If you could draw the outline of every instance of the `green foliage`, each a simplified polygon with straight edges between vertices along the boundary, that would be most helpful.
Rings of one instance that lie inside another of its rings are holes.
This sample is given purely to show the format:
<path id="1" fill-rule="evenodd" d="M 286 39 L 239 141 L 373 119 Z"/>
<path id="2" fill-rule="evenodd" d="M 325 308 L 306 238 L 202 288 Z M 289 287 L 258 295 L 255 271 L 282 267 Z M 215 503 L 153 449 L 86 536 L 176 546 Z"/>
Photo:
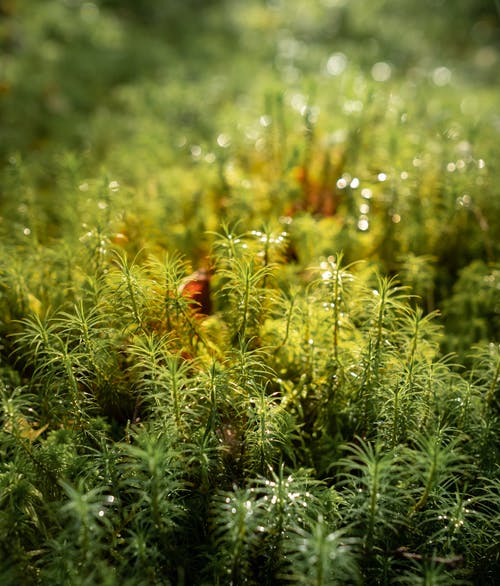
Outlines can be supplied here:
<path id="1" fill-rule="evenodd" d="M 500 175 L 497 166 L 499 25 L 496 2 L 422 0 L 165 1 L 0 0 L 0 367 L 0 583 L 8 585 L 313 584 L 497 584 L 500 573 L 499 476 L 500 466 L 498 252 Z"/>
<path id="2" fill-rule="evenodd" d="M 470 358 L 472 367 L 462 373 L 439 351 L 443 333 L 437 312 L 425 313 L 403 285 L 362 264 L 344 265 L 341 253 L 331 256 L 309 271 L 305 282 L 291 290 L 285 278 L 289 262 L 279 249 L 262 248 L 273 241 L 258 230 L 238 237 L 228 229 L 214 240 L 211 284 L 215 313 L 206 317 L 182 290 L 188 266 L 178 256 L 161 258 L 145 251 L 131 262 L 123 253 L 105 252 L 101 265 L 72 266 L 75 272 L 86 276 L 76 280 L 61 309 L 45 310 L 41 304 L 12 325 L 12 360 L 25 384 L 13 377 L 2 386 L 2 549 L 14 562 L 2 569 L 9 581 L 20 571 L 42 581 L 159 583 L 163 582 L 288 583 L 339 584 L 386 581 L 396 571 L 409 578 L 419 572 L 439 579 L 468 580 L 476 572 L 487 577 L 499 561 L 491 539 L 499 530 L 493 512 L 498 503 L 498 350 L 495 345 L 479 346 Z"/>

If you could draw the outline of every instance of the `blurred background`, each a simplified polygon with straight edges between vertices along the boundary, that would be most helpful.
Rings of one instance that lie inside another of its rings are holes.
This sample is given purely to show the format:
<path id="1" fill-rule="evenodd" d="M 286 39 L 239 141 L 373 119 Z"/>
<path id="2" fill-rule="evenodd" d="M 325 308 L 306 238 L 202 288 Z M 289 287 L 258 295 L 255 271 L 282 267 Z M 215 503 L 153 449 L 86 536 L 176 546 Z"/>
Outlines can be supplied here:
<path id="1" fill-rule="evenodd" d="M 225 103 L 254 98 L 272 82 L 286 87 L 314 82 L 326 65 L 335 75 L 349 61 L 368 74 L 376 62 L 389 63 L 392 76 L 417 75 L 418 70 L 433 71 L 437 85 L 445 85 L 453 75 L 475 84 L 497 83 L 499 68 L 499 20 L 495 0 L 231 0 L 103 0 L 92 2 L 80 0 L 0 0 L 0 107 L 2 139 L 0 149 L 2 160 L 15 150 L 29 151 L 42 149 L 51 139 L 74 147 L 95 146 L 100 159 L 115 132 L 120 133 L 110 120 L 107 140 L 97 128 L 105 115 L 121 123 L 120 114 L 133 113 L 134 101 L 148 83 L 162 89 L 163 99 L 145 107 L 167 129 L 177 134 L 179 128 L 208 137 L 215 114 Z M 338 51 L 345 57 L 328 62 L 328 57 Z M 383 66 L 378 75 L 384 76 Z"/>
<path id="2" fill-rule="evenodd" d="M 118 241 L 132 255 L 145 247 L 178 250 L 196 265 L 209 253 L 208 231 L 218 229 L 221 221 L 241 221 L 246 228 L 259 228 L 263 222 L 282 223 L 291 234 L 294 261 L 302 268 L 337 250 L 343 250 L 347 261 L 365 259 L 389 273 L 397 273 L 421 296 L 428 310 L 441 307 L 458 345 L 489 337 L 498 325 L 500 174 L 497 164 L 500 127 L 500 13 L 496 0 L 79 0 L 0 0 L 0 233 L 4 246 L 27 258 L 35 250 L 51 250 L 61 242 L 75 247 L 95 229 L 108 241 Z M 471 291 L 481 291 L 471 307 Z M 33 267 L 32 284 L 41 279 Z"/>

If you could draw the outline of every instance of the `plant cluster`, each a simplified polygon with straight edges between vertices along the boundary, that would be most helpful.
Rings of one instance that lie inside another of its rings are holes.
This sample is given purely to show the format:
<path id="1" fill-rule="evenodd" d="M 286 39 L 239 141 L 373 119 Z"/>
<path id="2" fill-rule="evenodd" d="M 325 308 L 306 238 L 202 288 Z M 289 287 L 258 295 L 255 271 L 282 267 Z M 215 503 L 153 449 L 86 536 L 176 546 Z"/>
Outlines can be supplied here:
<path id="1" fill-rule="evenodd" d="M 197 583 L 202 584 L 304 583 L 319 584 L 388 583 L 396 576 L 429 582 L 491 580 L 498 570 L 498 397 L 499 351 L 493 343 L 476 349 L 469 371 L 461 374 L 439 350 L 441 330 L 433 316 L 414 304 L 409 290 L 364 264 L 344 265 L 341 253 L 328 256 L 291 286 L 286 233 L 265 229 L 241 234 L 228 228 L 214 236 L 206 284 L 179 255 L 159 257 L 146 251 L 131 261 L 117 246 L 94 250 L 86 265 L 72 260 L 72 275 L 47 305 L 25 298 L 21 287 L 10 286 L 8 302 L 21 314 L 26 303 L 25 317 L 10 324 L 11 366 L 5 365 L 2 385 L 1 468 L 2 577 L 4 583 L 139 584 Z M 212 307 L 203 305 L 192 284 L 209 287 Z"/>
<path id="2" fill-rule="evenodd" d="M 499 287 L 500 173 L 495 164 L 499 131 L 497 66 L 500 54 L 497 2 L 459 0 L 298 0 L 172 1 L 0 0 L 0 339 L 0 583 L 4 585 L 178 585 L 497 584 L 500 573 Z"/>

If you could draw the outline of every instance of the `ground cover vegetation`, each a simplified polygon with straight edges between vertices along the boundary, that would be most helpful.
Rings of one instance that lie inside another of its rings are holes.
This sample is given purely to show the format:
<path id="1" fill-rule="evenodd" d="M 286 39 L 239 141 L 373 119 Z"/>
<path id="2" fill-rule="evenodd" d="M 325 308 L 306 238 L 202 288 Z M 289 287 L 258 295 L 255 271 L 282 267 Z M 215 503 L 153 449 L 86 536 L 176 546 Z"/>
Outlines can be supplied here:
<path id="1" fill-rule="evenodd" d="M 499 113 L 500 17 L 496 0 L 342 0 L 162 1 L 0 0 L 0 582 L 5 585 L 304 584 L 496 584 L 500 575 L 499 376 L 500 276 L 498 258 L 500 226 Z"/>

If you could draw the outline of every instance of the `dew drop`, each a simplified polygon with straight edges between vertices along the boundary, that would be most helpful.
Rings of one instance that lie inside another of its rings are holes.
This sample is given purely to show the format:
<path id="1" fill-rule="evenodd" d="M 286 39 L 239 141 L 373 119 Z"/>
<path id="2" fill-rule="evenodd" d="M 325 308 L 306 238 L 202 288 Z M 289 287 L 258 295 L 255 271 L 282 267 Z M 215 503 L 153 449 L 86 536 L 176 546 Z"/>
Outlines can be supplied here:
<path id="1" fill-rule="evenodd" d="M 361 216 L 359 220 L 357 225 L 359 230 L 362 231 L 367 231 L 369 228 L 369 222 L 367 217 Z"/>
<path id="2" fill-rule="evenodd" d="M 328 74 L 332 76 L 337 76 L 344 72 L 346 68 L 347 64 L 347 58 L 344 53 L 339 52 L 331 55 L 327 62 L 326 69 Z"/>
<path id="3" fill-rule="evenodd" d="M 221 148 L 225 148 L 229 147 L 231 143 L 231 139 L 230 138 L 227 134 L 222 133 L 218 135 L 217 139 L 217 143 Z"/>
<path id="4" fill-rule="evenodd" d="M 201 146 L 197 145 L 193 145 L 190 150 L 191 154 L 194 159 L 197 159 L 201 157 L 202 151 Z"/>
<path id="5" fill-rule="evenodd" d="M 259 120 L 259 122 L 261 126 L 266 127 L 270 126 L 272 121 L 271 117 L 268 115 L 262 115 Z"/>
<path id="6" fill-rule="evenodd" d="M 373 66 L 371 70 L 371 74 L 374 80 L 378 82 L 385 82 L 389 80 L 391 76 L 392 72 L 392 68 L 388 63 L 384 62 L 378 62 Z"/>
<path id="7" fill-rule="evenodd" d="M 443 87 L 449 84 L 452 78 L 452 72 L 446 67 L 437 67 L 433 72 L 432 76 L 432 80 L 435 85 L 439 87 Z"/>

